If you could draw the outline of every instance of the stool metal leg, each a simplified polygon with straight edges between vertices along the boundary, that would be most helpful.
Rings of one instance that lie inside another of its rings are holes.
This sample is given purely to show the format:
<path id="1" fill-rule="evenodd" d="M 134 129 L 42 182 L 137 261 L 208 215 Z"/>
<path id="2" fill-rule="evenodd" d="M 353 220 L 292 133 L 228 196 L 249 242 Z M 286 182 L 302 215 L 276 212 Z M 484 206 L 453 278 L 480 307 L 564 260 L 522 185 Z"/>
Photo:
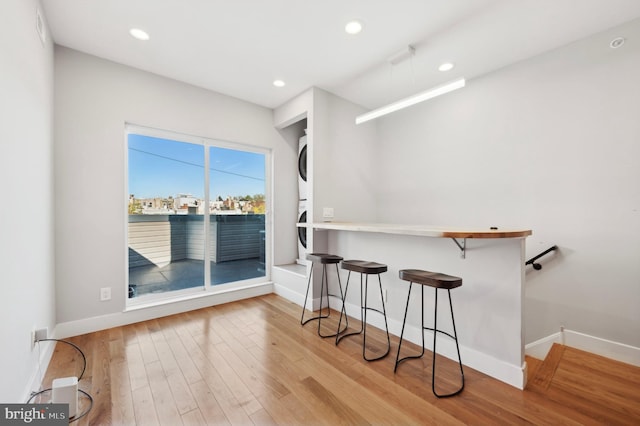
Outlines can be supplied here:
<path id="1" fill-rule="evenodd" d="M 423 330 L 421 334 L 422 334 L 422 352 L 418 355 L 411 355 L 399 358 L 403 337 L 404 330 L 406 323 L 411 291 L 413 283 L 414 282 L 410 282 L 406 305 L 404 318 L 398 348 L 394 370 L 394 374 L 396 372 L 399 364 L 404 361 L 410 359 L 416 359 L 421 358 L 424 354 L 424 345 L 424 293 L 424 287 L 421 285 L 421 325 Z"/>
<path id="2" fill-rule="evenodd" d="M 346 313 L 345 301 L 346 295 L 346 286 L 344 291 L 343 293 L 341 282 L 338 265 L 336 263 L 336 272 L 338 279 L 338 283 L 340 292 L 340 296 L 342 303 L 341 311 L 340 313 L 340 317 L 341 319 L 344 313 L 345 321 L 345 327 L 342 331 L 346 330 L 348 326 L 348 317 Z M 340 323 L 338 326 L 338 330 L 340 330 Z M 340 333 L 339 331 L 338 334 Z M 337 338 L 337 333 L 336 336 Z"/>
<path id="3" fill-rule="evenodd" d="M 424 285 L 421 292 L 422 344 L 422 352 L 418 355 L 412 355 L 399 358 L 403 337 L 411 291 L 413 283 L 410 284 L 403 323 L 394 370 L 395 373 L 399 364 L 408 359 L 413 359 L 420 358 L 424 355 L 425 347 L 424 330 L 429 330 L 433 332 L 433 346 L 432 369 L 432 391 L 435 396 L 439 398 L 449 397 L 459 394 L 464 388 L 464 376 L 456 330 L 451 297 L 450 293 L 450 289 L 447 289 L 453 328 L 453 335 L 443 330 L 438 330 L 437 325 L 438 295 L 437 287 L 435 290 L 434 327 L 432 328 L 424 326 Z M 438 333 L 446 335 L 455 341 L 461 376 L 461 387 L 452 393 L 444 394 L 440 394 L 436 392 L 435 387 L 436 359 L 437 355 L 436 348 L 437 337 Z"/>
<path id="4" fill-rule="evenodd" d="M 324 335 L 320 332 L 321 323 L 322 322 L 318 321 L 318 335 L 323 338 L 337 337 L 340 333 L 345 331 L 348 326 L 348 319 L 346 315 L 345 304 L 345 293 L 343 293 L 340 277 L 338 266 L 339 265 L 335 264 L 336 269 L 336 273 L 338 280 L 338 287 L 340 292 L 340 296 L 342 303 L 340 315 L 341 319 L 344 313 L 345 319 L 345 328 L 342 330 L 340 330 L 340 321 L 338 327 L 336 333 L 332 334 Z M 328 292 L 328 279 L 325 274 L 326 270 L 326 264 L 323 270 L 323 277 L 324 287 L 327 298 L 327 314 L 324 318 L 328 317 L 330 314 L 329 298 L 330 294 Z M 321 301 L 320 312 L 322 312 L 322 283 L 321 286 Z"/>
<path id="5" fill-rule="evenodd" d="M 312 277 L 314 264 L 312 263 L 309 276 L 307 289 L 301 319 L 301 325 L 304 325 L 309 322 L 314 320 L 318 320 L 318 326 L 317 333 L 321 338 L 335 337 L 338 333 L 327 335 L 323 335 L 321 332 L 321 319 L 330 317 L 330 309 L 328 287 L 328 279 L 327 275 L 326 264 L 322 265 L 323 269 L 322 270 L 320 296 L 320 307 L 318 315 L 304 320 L 304 316 Z M 343 312 L 346 314 L 344 303 L 344 294 L 342 289 L 338 267 L 336 263 L 336 272 L 338 279 L 338 284 L 340 292 L 340 295 L 342 302 L 341 317 Z M 327 299 L 327 311 L 326 315 L 323 315 L 323 305 L 325 294 Z M 345 326 L 345 330 L 348 325 L 348 321 Z"/>
<path id="6" fill-rule="evenodd" d="M 363 315 L 362 308 L 362 275 L 361 273 L 360 291 L 360 295 L 361 317 L 360 315 L 361 326 L 360 330 L 347 333 L 343 333 L 348 329 L 346 328 L 337 334 L 335 344 L 337 345 L 341 339 L 342 340 L 345 337 L 362 333 L 364 329 Z M 345 288 L 345 298 L 347 293 L 350 280 L 351 270 L 348 273 L 348 279 Z M 342 320 L 343 313 L 341 310 L 341 314 L 338 326 L 339 330 Z M 345 318 L 348 318 L 345 310 L 344 312 Z"/>
<path id="7" fill-rule="evenodd" d="M 448 296 L 453 328 L 453 335 L 437 329 L 438 290 L 436 287 L 435 292 L 434 326 L 433 341 L 432 377 L 432 391 L 436 397 L 440 398 L 453 396 L 458 394 L 464 389 L 464 375 L 459 348 L 452 304 L 450 290 L 447 288 Z M 455 341 L 461 375 L 461 387 L 452 393 L 444 394 L 438 394 L 435 389 L 436 354 L 437 356 L 436 347 L 437 333 L 441 333 L 447 335 Z"/>
<path id="8" fill-rule="evenodd" d="M 336 338 L 336 345 L 345 337 L 354 335 L 363 334 L 363 358 L 367 361 L 373 361 L 381 359 L 387 356 L 390 351 L 390 338 L 388 330 L 388 325 L 386 315 L 386 310 L 384 305 L 384 301 L 382 297 L 382 288 L 380 274 L 377 274 L 379 280 L 380 292 L 382 303 L 382 311 L 374 308 L 368 307 L 368 278 L 369 274 L 364 274 L 360 273 L 360 318 L 361 326 L 360 330 L 347 333 L 339 332 Z M 385 329 L 387 336 L 387 349 L 385 353 L 380 356 L 372 358 L 368 358 L 366 355 L 366 342 L 367 312 L 369 310 L 376 311 L 384 316 L 385 324 Z M 351 271 L 349 271 L 348 280 L 345 289 L 345 297 L 348 290 L 348 287 Z M 366 275 L 365 279 L 362 275 Z"/>
<path id="9" fill-rule="evenodd" d="M 328 318 L 330 314 L 330 307 L 328 293 L 328 283 L 325 288 L 325 283 L 327 278 L 326 271 L 326 264 L 323 264 L 322 269 L 321 283 L 320 296 L 320 301 L 319 318 Z M 324 317 L 322 314 L 323 306 L 323 296 L 326 291 L 327 295 L 327 313 Z M 322 337 L 320 330 L 321 326 L 321 322 L 322 321 L 318 320 L 318 326 L 317 331 L 318 335 Z"/>
<path id="10" fill-rule="evenodd" d="M 321 302 L 320 311 L 320 315 L 315 317 L 309 318 L 305 321 L 304 318 L 308 296 L 310 288 L 311 280 L 313 273 L 314 264 L 312 262 L 311 266 L 306 293 L 302 311 L 301 322 L 300 320 L 301 325 L 304 325 L 310 321 L 314 320 L 318 320 L 321 318 L 325 318 L 328 316 L 322 316 L 322 299 Z M 321 286 L 321 300 L 322 298 L 322 284 Z M 324 277 L 324 269 L 323 271 L 323 279 Z"/>
<path id="11" fill-rule="evenodd" d="M 340 331 L 336 337 L 335 345 L 336 344 L 337 345 L 341 339 L 345 337 L 351 335 L 358 334 L 362 331 L 362 327 L 360 331 L 356 332 L 344 333 L 345 330 L 346 332 L 346 328 L 341 333 Z M 346 320 L 348 318 L 346 311 L 342 310 L 340 316 L 338 326 L 339 330 L 342 322 L 343 312 Z M 346 299 L 346 297 L 348 290 L 348 286 L 350 281 L 350 277 L 351 271 L 349 271 L 348 274 L 348 278 L 345 286 L 345 290 L 344 295 Z M 344 307 L 344 302 L 343 305 Z"/>
<path id="12" fill-rule="evenodd" d="M 379 360 L 387 356 L 390 351 L 390 339 L 388 331 L 388 327 L 386 315 L 386 311 L 384 303 L 380 274 L 378 274 L 379 285 L 379 289 L 382 303 L 382 311 L 377 309 L 368 307 L 368 278 L 369 274 L 367 274 L 365 282 L 365 290 L 364 313 L 364 322 L 363 345 L 363 358 L 368 361 L 372 361 Z M 385 323 L 385 329 L 387 336 L 387 348 L 384 354 L 374 358 L 367 358 L 365 354 L 366 346 L 366 330 L 367 324 L 366 319 L 367 311 L 372 310 L 377 312 L 383 315 Z"/>

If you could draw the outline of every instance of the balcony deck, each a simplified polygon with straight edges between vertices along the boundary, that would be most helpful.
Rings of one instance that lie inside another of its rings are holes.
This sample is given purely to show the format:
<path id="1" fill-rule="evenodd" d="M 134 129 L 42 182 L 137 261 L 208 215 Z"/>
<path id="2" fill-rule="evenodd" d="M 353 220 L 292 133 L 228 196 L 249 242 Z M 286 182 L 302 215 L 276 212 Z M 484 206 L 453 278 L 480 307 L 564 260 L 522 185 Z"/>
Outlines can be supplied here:
<path id="1" fill-rule="evenodd" d="M 129 268 L 129 285 L 134 287 L 137 295 L 165 292 L 204 286 L 204 264 L 203 260 L 184 259 L 172 262 L 164 266 L 148 265 Z M 211 285 L 217 285 L 265 276 L 264 263 L 258 258 L 217 263 L 211 262 Z"/>
<path id="2" fill-rule="evenodd" d="M 128 229 L 129 261 L 129 275 L 130 297 L 200 287 L 204 285 L 204 257 L 209 257 L 211 261 L 211 285 L 217 285 L 265 276 L 264 260 L 265 256 L 265 228 L 264 215 L 257 214 L 245 215 L 211 215 L 208 233 L 209 239 L 209 255 L 205 254 L 205 224 L 203 215 L 130 215 Z"/>

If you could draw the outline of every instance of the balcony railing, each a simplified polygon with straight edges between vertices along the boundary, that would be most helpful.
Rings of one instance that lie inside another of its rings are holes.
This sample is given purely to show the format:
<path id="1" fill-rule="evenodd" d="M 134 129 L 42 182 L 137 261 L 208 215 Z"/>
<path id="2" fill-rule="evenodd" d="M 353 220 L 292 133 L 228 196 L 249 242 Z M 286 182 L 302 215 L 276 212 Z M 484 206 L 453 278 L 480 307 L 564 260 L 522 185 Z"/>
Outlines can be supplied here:
<path id="1" fill-rule="evenodd" d="M 202 215 L 130 215 L 128 233 L 129 257 L 129 266 L 134 267 L 152 264 L 157 265 L 185 259 L 204 260 L 204 228 Z M 264 215 L 211 215 L 210 220 L 210 246 L 211 260 L 216 263 L 233 260 L 258 258 L 264 255 Z"/>
<path id="2" fill-rule="evenodd" d="M 144 293 L 143 286 L 153 292 L 173 289 L 199 286 L 203 285 L 204 242 L 205 238 L 204 219 L 203 215 L 129 215 L 128 234 L 130 285 L 134 285 L 138 294 Z M 229 282 L 264 275 L 264 247 L 265 217 L 259 213 L 248 215 L 211 215 L 209 228 L 210 236 L 210 244 L 209 248 L 212 273 L 212 283 Z M 169 265 L 174 264 L 173 271 L 178 262 L 192 270 L 199 268 L 203 273 L 191 274 L 195 278 L 185 280 L 185 274 L 168 273 Z M 224 278 L 220 275 L 224 270 Z"/>

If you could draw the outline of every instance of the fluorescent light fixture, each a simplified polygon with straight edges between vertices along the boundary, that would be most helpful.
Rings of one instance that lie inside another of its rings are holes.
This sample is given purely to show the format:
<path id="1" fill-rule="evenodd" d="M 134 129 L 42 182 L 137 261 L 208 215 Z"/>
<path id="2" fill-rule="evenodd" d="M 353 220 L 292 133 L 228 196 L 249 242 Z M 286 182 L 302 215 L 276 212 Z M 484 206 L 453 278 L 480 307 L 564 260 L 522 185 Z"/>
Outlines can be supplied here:
<path id="1" fill-rule="evenodd" d="M 274 80 L 273 83 L 274 86 L 279 87 L 283 87 L 285 86 L 285 82 L 282 80 Z"/>
<path id="2" fill-rule="evenodd" d="M 357 116 L 355 120 L 355 124 L 360 124 L 365 122 L 385 115 L 405 108 L 427 100 L 463 87 L 465 86 L 465 78 L 459 79 L 434 88 L 429 89 L 425 91 L 371 111 L 367 113 Z"/>
<path id="3" fill-rule="evenodd" d="M 353 35 L 357 34 L 361 32 L 363 27 L 361 22 L 359 21 L 355 20 L 347 23 L 345 27 L 345 32 L 346 32 Z"/>
<path id="4" fill-rule="evenodd" d="M 149 34 L 142 30 L 137 28 L 131 28 L 129 32 L 131 36 L 139 40 L 143 40 L 144 41 L 149 40 Z"/>

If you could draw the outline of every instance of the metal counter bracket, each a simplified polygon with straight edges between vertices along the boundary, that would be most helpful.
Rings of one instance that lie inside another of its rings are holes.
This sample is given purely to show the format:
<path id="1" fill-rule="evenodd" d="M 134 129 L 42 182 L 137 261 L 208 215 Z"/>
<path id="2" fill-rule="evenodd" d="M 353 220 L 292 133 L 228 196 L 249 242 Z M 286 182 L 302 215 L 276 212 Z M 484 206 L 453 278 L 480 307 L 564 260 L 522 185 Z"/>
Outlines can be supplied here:
<path id="1" fill-rule="evenodd" d="M 466 239 L 465 237 L 462 241 L 462 245 L 456 238 L 451 238 L 456 245 L 458 246 L 461 251 L 461 258 L 464 259 L 465 259 L 466 251 Z"/>

